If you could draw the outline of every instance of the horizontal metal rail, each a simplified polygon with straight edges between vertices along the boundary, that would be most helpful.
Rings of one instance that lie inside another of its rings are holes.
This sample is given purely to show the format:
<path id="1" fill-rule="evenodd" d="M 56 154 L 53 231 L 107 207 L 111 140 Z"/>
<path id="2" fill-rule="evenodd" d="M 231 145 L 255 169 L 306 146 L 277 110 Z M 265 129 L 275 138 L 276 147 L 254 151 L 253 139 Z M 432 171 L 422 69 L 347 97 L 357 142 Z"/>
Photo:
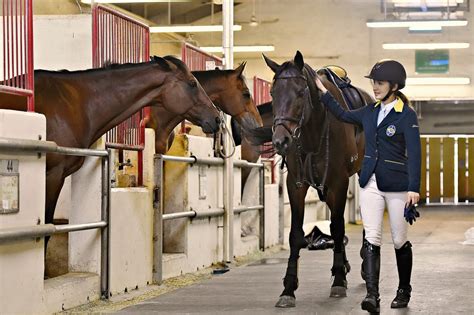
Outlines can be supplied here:
<path id="1" fill-rule="evenodd" d="M 234 213 L 237 214 L 244 212 L 251 211 L 260 210 L 264 209 L 264 206 L 262 205 L 259 205 L 255 206 L 245 206 L 235 207 L 234 209 Z"/>
<path id="2" fill-rule="evenodd" d="M 183 163 L 203 165 L 224 165 L 224 160 L 221 158 L 215 158 L 211 157 L 205 158 L 199 158 L 195 156 L 186 157 L 178 156 L 164 155 L 160 155 L 163 161 L 181 162 Z M 263 168 L 265 164 L 261 163 L 251 163 L 244 160 L 234 160 L 234 166 L 237 167 Z"/>
<path id="3" fill-rule="evenodd" d="M 33 96 L 33 91 L 26 89 L 21 88 L 13 87 L 8 86 L 0 85 L 0 93 L 10 94 L 20 96 Z"/>
<path id="4" fill-rule="evenodd" d="M 5 242 L 21 240 L 35 238 L 39 238 L 55 234 L 71 232 L 75 231 L 79 231 L 102 228 L 107 227 L 107 222 L 103 221 L 99 221 L 99 222 L 80 224 L 57 225 L 49 224 L 40 225 L 24 227 L 9 228 L 0 230 L 0 243 Z"/>
<path id="5" fill-rule="evenodd" d="M 197 212 L 193 210 L 182 212 L 163 214 L 163 221 L 178 219 L 183 218 L 195 218 L 212 217 L 221 216 L 225 213 L 223 208 L 219 208 L 205 211 L 199 211 Z M 263 205 L 259 205 L 257 206 L 242 206 L 234 208 L 234 213 L 239 214 L 243 212 L 259 210 L 265 209 Z"/>
<path id="6" fill-rule="evenodd" d="M 107 157 L 109 153 L 105 150 L 101 150 L 87 149 L 64 147 L 59 146 L 54 142 L 50 141 L 30 140 L 7 138 L 0 138 L 0 151 L 33 152 L 55 153 L 67 155 L 82 156 L 88 156 Z"/>

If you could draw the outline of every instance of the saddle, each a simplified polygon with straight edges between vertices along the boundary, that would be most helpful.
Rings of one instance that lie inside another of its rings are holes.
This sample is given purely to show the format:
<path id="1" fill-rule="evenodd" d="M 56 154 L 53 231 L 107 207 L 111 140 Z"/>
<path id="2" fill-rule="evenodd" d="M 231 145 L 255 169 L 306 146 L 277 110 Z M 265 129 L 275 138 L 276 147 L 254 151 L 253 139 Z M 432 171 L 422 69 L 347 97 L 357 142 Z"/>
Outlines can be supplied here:
<path id="1" fill-rule="evenodd" d="M 340 91 L 346 103 L 351 110 L 363 107 L 368 104 L 363 97 L 358 88 L 354 87 L 351 83 L 351 81 L 347 75 L 346 70 L 339 66 L 333 65 L 328 66 L 324 67 L 317 72 L 325 74 L 328 80 L 332 82 Z"/>

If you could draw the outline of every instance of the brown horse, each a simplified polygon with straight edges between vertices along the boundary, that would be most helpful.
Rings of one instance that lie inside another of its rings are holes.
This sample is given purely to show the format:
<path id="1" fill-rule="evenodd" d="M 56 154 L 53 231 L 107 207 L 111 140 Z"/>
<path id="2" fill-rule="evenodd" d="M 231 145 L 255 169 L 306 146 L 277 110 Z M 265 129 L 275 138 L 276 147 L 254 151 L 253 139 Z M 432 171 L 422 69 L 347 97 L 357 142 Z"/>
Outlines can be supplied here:
<path id="1" fill-rule="evenodd" d="M 60 72 L 35 70 L 35 101 L 36 111 L 45 115 L 47 119 L 47 140 L 53 141 L 62 146 L 84 148 L 88 148 L 106 132 L 145 106 L 153 106 L 193 121 L 202 126 L 206 132 L 216 132 L 219 124 L 219 113 L 185 64 L 176 58 L 168 56 L 163 58 L 153 57 L 151 62 L 135 64 L 113 65 L 104 68 L 70 72 L 65 70 Z M 84 158 L 54 154 L 48 154 L 46 170 L 46 223 L 52 223 L 57 200 L 66 177 L 79 169 L 84 162 Z M 0 108 L 7 109 L 24 110 L 26 101 L 10 95 L 0 94 Z"/>
<path id="2" fill-rule="evenodd" d="M 256 162 L 260 156 L 258 148 L 250 144 L 248 136 L 252 136 L 244 131 L 262 126 L 262 120 L 252 98 L 244 77 L 243 72 L 245 68 L 245 63 L 242 63 L 239 67 L 233 70 L 224 70 L 196 71 L 192 72 L 210 98 L 217 107 L 227 114 L 232 116 L 232 119 L 238 129 L 233 131 L 234 139 L 237 133 L 241 135 L 243 130 L 244 136 L 241 140 L 242 144 L 241 155 L 242 159 L 252 162 Z M 182 117 L 171 115 L 162 109 L 158 108 L 154 108 L 146 127 L 155 129 L 155 147 L 156 153 L 165 153 L 172 142 L 174 137 L 172 130 L 184 119 Z M 251 170 L 252 169 L 246 168 L 241 169 L 242 179 L 242 190 Z"/>
<path id="3" fill-rule="evenodd" d="M 262 137 L 262 142 L 267 141 L 270 133 L 276 151 L 285 158 L 288 171 L 287 186 L 291 206 L 290 255 L 284 281 L 284 288 L 276 307 L 294 307 L 296 299 L 294 293 L 298 286 L 298 273 L 297 269 L 300 249 L 308 246 L 304 236 L 303 225 L 305 198 L 308 188 L 311 186 L 317 189 L 321 200 L 325 201 L 331 210 L 331 234 L 335 243 L 332 272 L 334 279 L 331 289 L 330 297 L 346 297 L 347 282 L 346 275 L 350 268 L 344 249 L 343 238 L 345 233 L 344 212 L 349 177 L 360 169 L 364 146 L 364 138 L 356 134 L 353 126 L 340 122 L 326 110 L 320 101 L 320 93 L 314 82 L 315 71 L 305 64 L 301 53 L 297 52 L 294 60 L 279 65 L 264 56 L 266 62 L 275 74 L 272 88 L 273 124 L 272 122 L 273 133 L 267 129 Z M 346 104 L 338 89 L 325 78 L 323 82 L 330 92 L 336 97 L 340 104 Z M 367 93 L 361 92 L 368 103 L 371 99 Z"/>

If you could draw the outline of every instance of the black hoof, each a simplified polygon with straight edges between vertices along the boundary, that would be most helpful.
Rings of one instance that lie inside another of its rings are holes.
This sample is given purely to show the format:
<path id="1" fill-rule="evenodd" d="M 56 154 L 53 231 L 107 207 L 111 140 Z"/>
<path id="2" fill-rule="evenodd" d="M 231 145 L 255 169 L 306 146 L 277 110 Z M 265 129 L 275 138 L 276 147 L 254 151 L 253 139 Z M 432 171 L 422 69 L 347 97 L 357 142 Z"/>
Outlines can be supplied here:
<path id="1" fill-rule="evenodd" d="M 275 306 L 275 307 L 282 308 L 288 308 L 295 307 L 296 305 L 296 301 L 295 297 L 289 296 L 281 296 Z"/>
<path id="2" fill-rule="evenodd" d="M 331 287 L 330 297 L 334 297 L 337 298 L 342 297 L 346 297 L 347 295 L 347 288 L 342 286 L 335 286 Z"/>

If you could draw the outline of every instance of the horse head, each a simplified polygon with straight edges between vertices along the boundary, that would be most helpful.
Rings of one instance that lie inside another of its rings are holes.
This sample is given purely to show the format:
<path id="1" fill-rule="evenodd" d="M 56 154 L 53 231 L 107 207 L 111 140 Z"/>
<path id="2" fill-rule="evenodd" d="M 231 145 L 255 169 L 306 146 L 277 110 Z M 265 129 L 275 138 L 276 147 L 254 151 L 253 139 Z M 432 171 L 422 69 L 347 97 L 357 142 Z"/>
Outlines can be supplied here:
<path id="1" fill-rule="evenodd" d="M 160 64 L 165 70 L 173 73 L 173 75 L 168 76 L 167 80 L 163 86 L 163 92 L 159 101 L 166 111 L 174 114 L 179 115 L 195 124 L 200 125 L 205 133 L 212 133 L 218 131 L 220 120 L 220 114 L 211 101 L 203 89 L 200 84 L 192 74 L 187 66 L 180 60 L 172 56 L 167 56 L 163 58 L 154 56 L 152 60 Z"/>
<path id="2" fill-rule="evenodd" d="M 305 65 L 302 54 L 298 51 L 292 61 L 288 61 L 280 65 L 263 55 L 266 63 L 275 74 L 273 80 L 271 91 L 273 111 L 273 131 L 272 142 L 279 155 L 286 155 L 293 142 L 300 137 L 302 129 L 310 119 L 312 110 L 311 91 L 314 87 L 310 73 L 312 69 Z"/>

